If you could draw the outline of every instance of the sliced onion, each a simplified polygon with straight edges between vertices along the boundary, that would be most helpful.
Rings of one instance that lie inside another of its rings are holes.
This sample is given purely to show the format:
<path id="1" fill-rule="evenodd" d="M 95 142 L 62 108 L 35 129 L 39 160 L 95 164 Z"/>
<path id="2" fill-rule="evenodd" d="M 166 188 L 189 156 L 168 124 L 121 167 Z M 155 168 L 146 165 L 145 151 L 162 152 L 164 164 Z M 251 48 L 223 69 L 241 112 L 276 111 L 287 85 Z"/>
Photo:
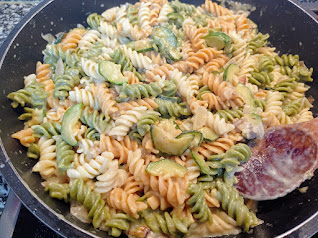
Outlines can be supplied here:
<path id="1" fill-rule="evenodd" d="M 53 35 L 49 33 L 44 35 L 45 34 L 41 33 L 42 38 L 48 42 L 48 44 L 51 44 L 55 42 L 56 40 L 56 39 Z"/>
<path id="2" fill-rule="evenodd" d="M 195 130 L 200 129 L 205 126 L 207 118 L 207 116 L 208 112 L 206 108 L 202 106 L 200 106 L 195 109 L 193 119 L 193 129 Z"/>
<path id="3" fill-rule="evenodd" d="M 57 77 L 64 74 L 64 68 L 65 70 L 64 64 L 62 59 L 60 58 L 57 62 L 56 64 L 55 77 Z"/>

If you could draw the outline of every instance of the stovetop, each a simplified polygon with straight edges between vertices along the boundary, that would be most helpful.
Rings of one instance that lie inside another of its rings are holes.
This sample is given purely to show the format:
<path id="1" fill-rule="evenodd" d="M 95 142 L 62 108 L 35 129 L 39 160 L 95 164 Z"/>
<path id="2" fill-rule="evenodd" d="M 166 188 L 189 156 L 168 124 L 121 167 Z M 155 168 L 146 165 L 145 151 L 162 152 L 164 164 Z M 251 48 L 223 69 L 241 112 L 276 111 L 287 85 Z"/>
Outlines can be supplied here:
<path id="1" fill-rule="evenodd" d="M 63 238 L 52 230 L 34 216 L 28 209 L 23 206 L 21 206 L 20 212 L 17 220 L 14 232 L 12 238 L 22 238 L 20 237 L 27 238 Z"/>
<path id="2" fill-rule="evenodd" d="M 21 19 L 25 15 L 34 7 L 43 0 L 7 0 L 9 1 L 0 0 L 0 46 L 9 34 L 14 27 Z M 54 238 L 63 238 L 53 231 L 44 224 L 39 220 L 26 208 L 22 205 L 23 206 L 15 209 L 19 209 L 19 214 L 17 218 L 15 228 L 12 237 L 14 238 L 18 238 L 22 237 L 27 238 L 48 238 L 46 237 Z M 1 221 L 1 216 L 5 206 L 10 189 L 3 178 L 0 172 L 0 223 Z M 318 0 L 298 0 L 305 8 L 313 10 L 318 16 Z M 313 236 L 314 238 L 318 238 L 318 234 Z"/>

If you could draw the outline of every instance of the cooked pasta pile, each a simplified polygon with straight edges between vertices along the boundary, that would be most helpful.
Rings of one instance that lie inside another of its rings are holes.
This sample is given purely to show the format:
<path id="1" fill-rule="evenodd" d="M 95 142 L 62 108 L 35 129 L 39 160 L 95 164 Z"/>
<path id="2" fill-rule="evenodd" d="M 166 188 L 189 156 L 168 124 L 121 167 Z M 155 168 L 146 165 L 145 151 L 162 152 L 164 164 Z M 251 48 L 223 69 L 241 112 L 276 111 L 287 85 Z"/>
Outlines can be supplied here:
<path id="1" fill-rule="evenodd" d="M 100 14 L 94 13 L 87 17 L 88 27 L 79 26 L 65 33 L 61 33 L 43 49 L 43 62 L 36 63 L 36 73 L 25 77 L 25 87 L 8 95 L 14 108 L 21 106 L 25 112 L 18 118 L 25 121 L 25 128 L 11 136 L 28 148 L 27 156 L 38 161 L 31 171 L 38 172 L 45 181 L 43 185 L 51 197 L 69 202 L 74 206 L 83 206 L 88 212 L 81 215 L 96 228 L 107 231 L 114 236 L 118 236 L 123 232 L 132 237 L 143 237 L 147 234 L 170 236 L 215 236 L 245 232 L 261 223 L 252 208 L 253 201 L 244 201 L 235 188 L 236 180 L 234 174 L 251 155 L 250 149 L 246 144 L 248 140 L 262 137 L 266 128 L 276 125 L 304 122 L 312 119 L 312 99 L 304 96 L 309 87 L 305 83 L 312 80 L 312 69 L 308 69 L 297 55 L 279 55 L 274 48 L 268 46 L 269 35 L 258 32 L 257 25 L 248 18 L 248 12 L 230 10 L 209 0 L 198 7 L 176 1 L 158 0 L 142 1 L 134 4 L 126 4 L 108 9 Z"/>

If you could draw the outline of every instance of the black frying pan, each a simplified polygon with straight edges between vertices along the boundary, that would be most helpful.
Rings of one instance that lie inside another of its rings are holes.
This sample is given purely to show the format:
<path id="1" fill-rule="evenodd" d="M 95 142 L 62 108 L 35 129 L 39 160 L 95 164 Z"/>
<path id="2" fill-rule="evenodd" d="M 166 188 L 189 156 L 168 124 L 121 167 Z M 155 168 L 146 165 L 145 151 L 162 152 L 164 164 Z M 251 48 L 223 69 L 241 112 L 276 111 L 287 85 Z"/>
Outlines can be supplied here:
<path id="1" fill-rule="evenodd" d="M 55 33 L 68 30 L 80 23 L 86 26 L 86 16 L 94 12 L 101 13 L 104 9 L 127 2 L 127 0 L 110 1 L 106 0 L 45 0 L 25 17 L 14 30 L 2 46 L 1 50 L 0 73 L 1 82 L 0 99 L 0 134 L 2 151 L 0 155 L 0 171 L 5 177 L 11 187 L 27 208 L 46 224 L 60 234 L 67 237 L 107 237 L 106 233 L 92 228 L 91 224 L 84 224 L 69 214 L 69 205 L 55 199 L 51 199 L 40 184 L 42 181 L 39 175 L 31 173 L 31 169 L 36 161 L 27 158 L 25 149 L 15 140 L 11 139 L 10 135 L 24 127 L 17 117 L 22 113 L 12 109 L 9 101 L 6 97 L 8 93 L 15 91 L 23 87 L 23 76 L 30 74 L 35 72 L 35 63 L 42 60 L 41 52 L 45 47 L 46 43 L 41 37 L 41 33 Z M 283 0 L 241 0 L 241 2 L 253 4 L 257 8 L 249 17 L 257 24 L 261 32 L 270 34 L 270 41 L 280 52 L 299 54 L 301 59 L 305 61 L 307 66 L 316 68 L 313 75 L 315 80 L 309 94 L 318 100 L 318 22 L 310 15 L 291 1 Z M 264 220 L 264 224 L 254 228 L 252 234 L 241 233 L 238 237 L 266 237 L 283 236 L 292 233 L 291 237 L 307 237 L 318 230 L 318 175 L 311 180 L 306 182 L 301 186 L 309 186 L 308 191 L 303 195 L 297 190 L 282 198 L 273 201 L 259 202 L 258 217 Z M 185 0 L 185 2 L 199 5 L 204 1 Z M 314 105 L 313 114 L 317 117 L 318 105 L 317 100 Z"/>

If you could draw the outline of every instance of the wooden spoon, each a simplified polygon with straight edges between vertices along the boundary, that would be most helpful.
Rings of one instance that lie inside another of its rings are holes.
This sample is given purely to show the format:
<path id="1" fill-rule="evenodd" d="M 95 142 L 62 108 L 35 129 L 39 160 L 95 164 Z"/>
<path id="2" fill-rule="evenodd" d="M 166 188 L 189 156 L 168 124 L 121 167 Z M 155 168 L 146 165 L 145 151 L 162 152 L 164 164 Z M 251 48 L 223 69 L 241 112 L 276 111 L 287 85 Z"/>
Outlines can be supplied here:
<path id="1" fill-rule="evenodd" d="M 255 200 L 269 200 L 284 196 L 298 187 L 303 181 L 312 177 L 315 170 L 318 166 L 318 117 L 308 122 L 286 125 L 272 127 L 266 131 L 263 138 L 254 141 L 250 144 L 252 156 L 246 163 L 242 165 L 243 170 L 235 174 L 238 180 L 236 187 L 242 196 L 248 198 Z"/>

